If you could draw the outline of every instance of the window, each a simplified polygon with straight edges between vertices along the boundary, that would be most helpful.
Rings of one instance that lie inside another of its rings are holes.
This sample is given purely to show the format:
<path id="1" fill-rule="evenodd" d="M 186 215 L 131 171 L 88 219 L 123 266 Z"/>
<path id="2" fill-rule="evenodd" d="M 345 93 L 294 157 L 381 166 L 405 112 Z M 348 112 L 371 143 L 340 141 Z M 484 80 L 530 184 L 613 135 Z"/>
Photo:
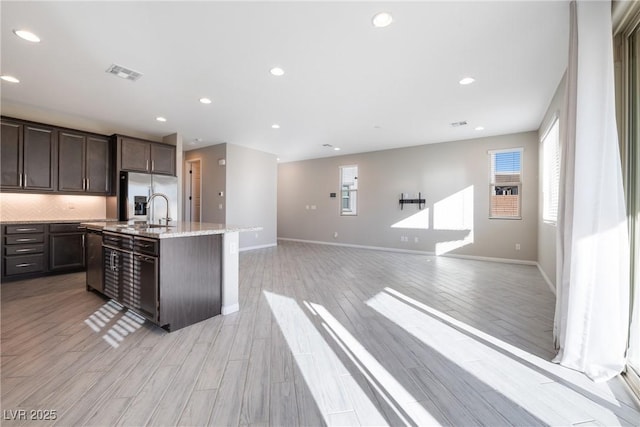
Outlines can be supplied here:
<path id="1" fill-rule="evenodd" d="M 358 169 L 357 165 L 353 165 L 349 166 L 340 166 L 340 183 L 341 205 L 341 215 L 357 215 L 357 209 Z"/>
<path id="2" fill-rule="evenodd" d="M 493 150 L 489 151 L 490 168 L 490 218 L 499 219 L 521 219 L 521 213 L 522 162 L 522 148 L 514 148 L 516 149 L 498 150 Z"/>
<path id="3" fill-rule="evenodd" d="M 557 220 L 560 168 L 559 120 L 556 118 L 552 125 L 542 139 L 543 159 L 543 220 L 547 222 L 551 222 L 555 223 Z"/>

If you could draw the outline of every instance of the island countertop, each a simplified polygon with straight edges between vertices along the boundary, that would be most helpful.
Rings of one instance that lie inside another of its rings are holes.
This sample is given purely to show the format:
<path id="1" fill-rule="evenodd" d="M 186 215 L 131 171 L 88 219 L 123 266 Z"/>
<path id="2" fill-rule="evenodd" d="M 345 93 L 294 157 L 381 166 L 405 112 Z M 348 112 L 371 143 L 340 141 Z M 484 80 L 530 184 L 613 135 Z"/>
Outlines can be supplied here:
<path id="1" fill-rule="evenodd" d="M 257 231 L 264 229 L 259 226 L 240 226 L 216 223 L 190 222 L 170 222 L 168 226 L 155 224 L 147 227 L 133 221 L 126 222 L 84 222 L 81 224 L 89 229 L 95 229 L 100 230 L 160 239 L 230 233 L 234 232 Z"/>

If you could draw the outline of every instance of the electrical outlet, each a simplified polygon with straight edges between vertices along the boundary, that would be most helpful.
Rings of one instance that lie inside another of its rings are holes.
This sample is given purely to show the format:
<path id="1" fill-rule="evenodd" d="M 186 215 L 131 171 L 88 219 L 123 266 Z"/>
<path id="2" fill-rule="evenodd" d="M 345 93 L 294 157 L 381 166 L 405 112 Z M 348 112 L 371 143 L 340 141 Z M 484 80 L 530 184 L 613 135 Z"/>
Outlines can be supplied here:
<path id="1" fill-rule="evenodd" d="M 223 204 L 219 204 L 218 207 L 219 210 L 222 210 L 223 208 Z"/>
<path id="2" fill-rule="evenodd" d="M 334 232 L 333 237 L 336 238 L 338 237 L 338 232 Z"/>
<path id="3" fill-rule="evenodd" d="M 307 204 L 305 207 L 306 210 L 309 210 L 310 208 L 309 204 L 308 206 Z"/>
<path id="4" fill-rule="evenodd" d="M 521 245 L 518 243 L 516 243 L 515 246 L 515 250 L 518 251 L 521 249 Z"/>
<path id="5" fill-rule="evenodd" d="M 414 237 L 414 243 L 418 243 L 419 242 L 419 238 L 418 237 Z"/>
<path id="6" fill-rule="evenodd" d="M 316 210 L 317 206 L 315 205 L 311 205 L 311 210 Z"/>

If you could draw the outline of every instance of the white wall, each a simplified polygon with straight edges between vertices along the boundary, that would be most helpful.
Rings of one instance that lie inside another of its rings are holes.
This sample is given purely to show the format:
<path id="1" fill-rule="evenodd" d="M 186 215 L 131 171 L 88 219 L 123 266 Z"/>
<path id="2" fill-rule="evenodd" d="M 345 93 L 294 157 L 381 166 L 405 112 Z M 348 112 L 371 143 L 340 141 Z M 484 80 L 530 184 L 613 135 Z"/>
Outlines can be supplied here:
<path id="1" fill-rule="evenodd" d="M 240 248 L 245 249 L 277 245 L 277 161 L 275 155 L 231 144 L 221 144 L 184 152 L 185 161 L 201 159 L 202 196 L 202 222 L 224 223 L 232 225 L 253 226 L 263 227 L 263 231 L 240 233 Z M 223 158 L 227 164 L 221 167 L 218 163 Z M 221 191 L 225 196 L 218 196 Z M 222 203 L 222 209 L 218 208 Z"/>
<path id="2" fill-rule="evenodd" d="M 318 159 L 280 164 L 278 171 L 278 237 L 305 240 L 474 256 L 520 260 L 533 262 L 537 260 L 538 186 L 538 137 L 536 131 L 516 134 Z M 488 149 L 524 147 L 523 165 L 522 220 L 503 220 L 489 219 L 489 170 Z M 341 216 L 339 210 L 339 198 L 329 198 L 331 192 L 339 193 L 339 165 L 357 164 L 359 168 L 358 216 Z M 398 201 L 401 193 L 416 194 L 421 191 L 427 201 L 424 211 L 419 211 L 417 205 L 407 205 L 401 210 Z M 406 228 L 397 227 L 415 220 Z M 401 241 L 401 237 L 407 237 L 408 242 Z M 515 249 L 515 244 L 520 244 L 520 250 Z"/>
<path id="3" fill-rule="evenodd" d="M 538 226 L 538 252 L 537 257 L 540 268 L 549 284 L 555 289 L 556 277 L 556 240 L 557 228 L 555 223 L 550 223 L 543 220 L 542 182 L 543 156 L 542 143 L 540 142 L 539 157 L 539 184 L 540 188 L 539 197 Z M 540 141 L 555 118 L 556 117 L 561 118 L 562 111 L 564 104 L 564 97 L 566 82 L 566 74 L 560 82 L 552 99 L 540 127 L 538 135 Z M 559 125 L 560 135 L 562 135 L 564 124 L 561 119 Z"/>
<path id="4" fill-rule="evenodd" d="M 255 226 L 263 227 L 262 231 L 240 233 L 240 248 L 244 249 L 256 247 L 272 246 L 277 244 L 277 159 L 275 155 L 227 143 L 227 183 L 226 187 L 227 209 L 227 223 L 236 225 Z"/>

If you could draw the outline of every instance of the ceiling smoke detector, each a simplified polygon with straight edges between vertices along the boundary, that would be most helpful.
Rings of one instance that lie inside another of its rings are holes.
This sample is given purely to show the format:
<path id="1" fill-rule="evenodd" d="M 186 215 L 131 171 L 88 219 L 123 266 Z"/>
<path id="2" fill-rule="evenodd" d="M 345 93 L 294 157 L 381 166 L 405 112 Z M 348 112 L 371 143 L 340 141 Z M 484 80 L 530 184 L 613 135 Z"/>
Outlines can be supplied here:
<path id="1" fill-rule="evenodd" d="M 321 146 L 329 148 L 333 147 L 333 145 L 326 143 Z"/>
<path id="2" fill-rule="evenodd" d="M 143 74 L 139 72 L 132 70 L 116 64 L 112 64 L 106 71 L 106 72 L 114 75 L 121 78 L 132 81 L 137 81 Z"/>
<path id="3" fill-rule="evenodd" d="M 467 121 L 460 121 L 456 122 L 450 123 L 450 126 L 454 127 L 458 127 L 467 125 Z"/>

